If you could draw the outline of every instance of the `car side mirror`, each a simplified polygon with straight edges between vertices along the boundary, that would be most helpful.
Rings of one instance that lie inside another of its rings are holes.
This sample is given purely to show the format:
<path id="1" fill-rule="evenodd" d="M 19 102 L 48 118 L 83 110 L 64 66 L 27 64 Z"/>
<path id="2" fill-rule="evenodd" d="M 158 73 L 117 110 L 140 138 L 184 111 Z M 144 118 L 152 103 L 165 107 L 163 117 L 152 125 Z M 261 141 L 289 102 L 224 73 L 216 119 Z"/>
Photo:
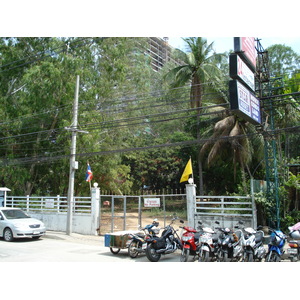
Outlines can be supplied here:
<path id="1" fill-rule="evenodd" d="M 0 220 L 4 220 L 4 219 L 2 215 L 0 215 Z"/>

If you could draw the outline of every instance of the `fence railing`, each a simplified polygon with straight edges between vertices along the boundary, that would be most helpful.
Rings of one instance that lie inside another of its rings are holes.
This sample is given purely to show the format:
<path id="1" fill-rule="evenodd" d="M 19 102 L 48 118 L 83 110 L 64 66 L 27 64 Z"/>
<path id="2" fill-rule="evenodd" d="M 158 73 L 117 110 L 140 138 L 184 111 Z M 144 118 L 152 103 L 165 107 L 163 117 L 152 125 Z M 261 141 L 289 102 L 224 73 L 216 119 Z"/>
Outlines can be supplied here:
<path id="1" fill-rule="evenodd" d="M 15 207 L 20 208 L 28 212 L 50 212 L 63 213 L 67 213 L 68 208 L 67 197 L 58 195 L 56 196 L 13 196 L 7 197 L 6 202 L 6 206 L 11 207 Z M 73 213 L 76 214 L 83 214 L 81 213 L 90 214 L 91 212 L 91 197 L 73 197 Z"/>
<path id="2" fill-rule="evenodd" d="M 209 215 L 213 214 L 215 216 L 235 216 L 252 217 L 254 212 L 252 197 L 248 196 L 229 196 L 225 197 L 215 196 L 197 196 L 196 199 L 195 211 L 195 215 Z"/>

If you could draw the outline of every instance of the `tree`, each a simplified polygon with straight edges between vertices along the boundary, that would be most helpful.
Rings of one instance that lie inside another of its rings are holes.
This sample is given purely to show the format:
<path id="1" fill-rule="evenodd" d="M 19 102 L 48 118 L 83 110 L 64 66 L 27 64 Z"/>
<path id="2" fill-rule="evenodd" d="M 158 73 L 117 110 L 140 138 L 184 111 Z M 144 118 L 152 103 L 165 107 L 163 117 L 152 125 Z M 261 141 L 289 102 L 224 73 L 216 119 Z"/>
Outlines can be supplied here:
<path id="1" fill-rule="evenodd" d="M 300 69 L 300 57 L 291 47 L 284 45 L 280 44 L 276 44 L 271 46 L 266 49 L 269 53 L 269 62 L 271 74 L 271 76 L 277 77 L 282 76 L 287 73 L 290 74 L 290 73 Z"/>
<path id="2" fill-rule="evenodd" d="M 220 79 L 221 75 L 220 69 L 218 68 L 217 64 L 221 62 L 223 54 L 218 54 L 213 51 L 213 43 L 208 44 L 206 39 L 201 37 L 191 37 L 182 39 L 188 44 L 188 52 L 178 52 L 179 58 L 182 60 L 183 64 L 170 70 L 165 76 L 166 79 L 172 81 L 171 86 L 176 87 L 183 86 L 190 83 L 191 88 L 190 95 L 191 108 L 202 106 L 202 98 L 205 88 L 205 84 L 212 83 L 216 80 Z"/>
<path id="3" fill-rule="evenodd" d="M 241 182 L 243 187 L 244 193 L 247 193 L 246 178 L 245 172 L 248 171 L 251 177 L 250 166 L 253 158 L 259 161 L 263 158 L 263 140 L 261 136 L 256 134 L 255 127 L 249 123 L 244 121 L 233 115 L 229 114 L 225 114 L 223 118 L 216 122 L 213 128 L 208 130 L 206 134 L 209 137 L 207 142 L 202 147 L 199 154 L 201 161 L 207 160 L 207 167 L 213 166 L 215 167 L 221 164 L 225 164 L 229 162 L 233 167 L 232 171 L 233 175 L 233 181 L 231 176 L 226 176 L 228 181 L 236 184 L 237 180 L 237 175 L 238 165 L 241 172 Z M 254 137 L 251 139 L 245 135 L 252 133 Z M 222 192 L 229 192 L 228 190 Z"/>
<path id="4" fill-rule="evenodd" d="M 84 180 L 87 158 L 79 155 L 93 152 L 111 150 L 113 146 L 120 149 L 130 140 L 131 128 L 120 126 L 116 131 L 111 122 L 117 118 L 122 119 L 134 114 L 138 111 L 128 109 L 131 102 L 127 101 L 130 95 L 149 90 L 150 67 L 148 60 L 136 46 L 143 44 L 143 39 L 127 38 L 17 38 L 2 38 L 0 42 L 1 69 L 0 76 L 0 108 L 1 123 L 0 137 L 1 141 L 0 152 L 0 181 L 11 188 L 14 194 L 33 194 L 37 193 L 66 194 L 69 168 L 68 156 L 70 149 L 70 133 L 64 129 L 71 125 L 76 74 L 80 75 L 79 114 L 78 118 L 79 128 L 89 130 L 89 135 L 78 134 L 77 151 L 80 166 L 75 178 L 75 187 L 77 194 L 88 193 L 88 185 Z M 103 188 L 102 182 L 110 183 L 105 189 L 118 190 L 113 180 L 118 180 L 120 188 L 128 191 L 131 186 L 129 175 L 130 169 L 122 163 L 121 155 L 111 155 L 104 158 L 94 157 L 90 160 L 96 179 L 104 179 L 99 185 Z M 103 128 L 101 121 L 107 122 L 107 128 Z"/>
<path id="5" fill-rule="evenodd" d="M 200 118 L 200 109 L 202 106 L 204 91 L 212 87 L 218 89 L 218 82 L 221 82 L 222 74 L 221 70 L 218 66 L 222 61 L 223 54 L 217 54 L 213 48 L 213 43 L 208 44 L 206 39 L 201 37 L 191 37 L 182 39 L 188 44 L 187 52 L 178 52 L 179 57 L 183 62 L 183 64 L 170 70 L 165 76 L 165 79 L 171 81 L 171 87 L 176 87 L 183 86 L 190 83 L 190 106 L 197 109 L 197 138 L 200 138 L 199 124 Z M 203 194 L 202 164 L 201 160 L 198 160 L 199 178 L 199 184 L 200 194 Z"/>

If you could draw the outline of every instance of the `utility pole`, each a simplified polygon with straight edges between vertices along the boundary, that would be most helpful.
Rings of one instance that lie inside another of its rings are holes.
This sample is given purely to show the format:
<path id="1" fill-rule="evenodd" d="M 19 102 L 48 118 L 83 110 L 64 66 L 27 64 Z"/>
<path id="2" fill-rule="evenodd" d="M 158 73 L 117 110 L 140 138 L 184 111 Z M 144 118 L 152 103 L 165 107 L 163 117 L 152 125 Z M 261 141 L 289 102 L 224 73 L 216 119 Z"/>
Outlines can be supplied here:
<path id="1" fill-rule="evenodd" d="M 78 169 L 78 163 L 79 162 L 75 161 L 76 155 L 76 139 L 78 119 L 78 107 L 79 85 L 79 75 L 77 75 L 76 82 L 75 94 L 73 108 L 73 119 L 72 124 L 70 129 L 72 132 L 72 139 L 70 151 L 70 163 L 69 184 L 67 202 L 68 202 L 67 221 L 67 225 L 66 232 L 69 236 L 72 232 L 72 226 L 74 195 L 74 186 L 75 170 Z"/>

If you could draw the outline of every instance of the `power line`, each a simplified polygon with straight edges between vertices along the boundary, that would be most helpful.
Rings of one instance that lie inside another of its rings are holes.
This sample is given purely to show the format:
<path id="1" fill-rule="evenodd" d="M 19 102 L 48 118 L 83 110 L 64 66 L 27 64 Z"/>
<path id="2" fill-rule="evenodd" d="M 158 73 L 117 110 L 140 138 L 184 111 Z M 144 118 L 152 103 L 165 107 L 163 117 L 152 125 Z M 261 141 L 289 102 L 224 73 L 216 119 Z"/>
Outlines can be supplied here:
<path id="1" fill-rule="evenodd" d="M 44 59 L 47 58 L 54 56 L 54 54 L 56 55 L 66 51 L 68 46 L 69 48 L 71 43 L 66 44 L 53 49 L 45 50 L 43 51 L 28 57 L 11 62 L 7 64 L 3 65 L 0 66 L 0 69 L 10 65 L 16 63 L 16 62 L 20 62 L 26 59 L 33 59 L 31 60 L 23 63 L 7 69 L 1 70 L 0 71 L 0 73 L 6 72 L 14 69 L 22 67 L 26 65 L 31 64 Z M 82 38 L 79 40 L 77 40 L 72 43 L 75 43 L 80 42 L 85 40 L 89 38 Z M 83 43 L 76 46 L 73 46 L 73 49 L 80 47 L 84 45 L 84 43 Z M 57 50 L 57 49 L 62 49 L 58 51 Z"/>
<path id="2" fill-rule="evenodd" d="M 249 133 L 247 134 L 243 134 L 236 136 L 225 136 L 213 138 L 200 139 L 178 142 L 160 144 L 141 147 L 135 147 L 123 149 L 117 149 L 102 151 L 86 153 L 77 153 L 76 156 L 83 157 L 95 156 L 100 155 L 107 155 L 119 153 L 123 153 L 137 151 L 145 151 L 158 148 L 167 147 L 174 147 L 191 146 L 197 144 L 203 144 L 207 142 L 214 142 L 220 140 L 227 141 L 249 137 L 255 136 L 260 133 Z M 8 160 L 3 159 L 1 165 L 19 165 L 36 163 L 37 164 L 48 163 L 62 159 L 66 159 L 70 157 L 70 155 L 60 155 L 58 156 L 49 157 L 41 156 L 37 157 L 23 158 Z M 292 127 L 282 128 L 267 132 L 263 134 L 277 134 L 283 132 L 300 132 L 300 126 L 294 126 Z"/>

